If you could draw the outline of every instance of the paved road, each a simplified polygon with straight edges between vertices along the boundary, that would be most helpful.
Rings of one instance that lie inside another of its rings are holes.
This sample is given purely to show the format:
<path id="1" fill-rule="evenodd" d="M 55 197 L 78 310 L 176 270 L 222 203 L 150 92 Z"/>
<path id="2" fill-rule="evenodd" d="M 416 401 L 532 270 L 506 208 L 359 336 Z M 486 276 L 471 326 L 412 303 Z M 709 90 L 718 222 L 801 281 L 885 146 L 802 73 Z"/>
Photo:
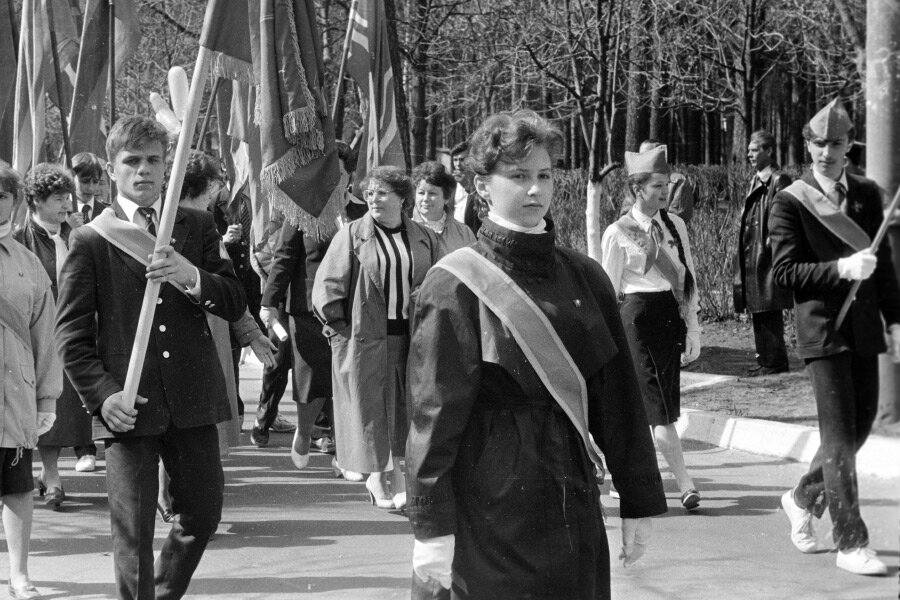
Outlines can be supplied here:
<path id="1" fill-rule="evenodd" d="M 700 512 L 688 516 L 680 507 L 672 482 L 668 480 L 670 513 L 654 522 L 653 546 L 639 564 L 626 570 L 616 563 L 613 567 L 613 597 L 620 599 L 884 599 L 898 596 L 898 510 L 900 481 L 863 477 L 860 482 L 863 514 L 871 528 L 872 544 L 892 567 L 888 578 L 865 578 L 844 573 L 834 567 L 834 554 L 802 555 L 789 543 L 787 519 L 779 507 L 779 497 L 804 470 L 803 464 L 692 443 L 685 458 L 705 498 Z M 226 494 L 224 519 L 195 576 L 188 597 L 220 599 L 386 599 L 407 597 L 412 539 L 404 516 L 370 507 L 363 485 L 333 478 L 327 456 L 314 454 L 309 469 L 298 473 L 287 456 L 291 435 L 273 434 L 271 448 L 256 449 L 243 434 L 243 443 L 225 462 Z M 74 474 L 74 458 L 61 460 L 67 494 L 72 498 L 58 514 L 36 505 L 30 574 L 46 598 L 111 599 L 113 575 L 103 473 Z M 242 395 L 252 410 L 258 387 L 258 366 L 246 365 L 243 372 Z M 618 552 L 620 531 L 615 501 L 604 496 L 610 515 L 607 526 L 614 554 Z M 157 548 L 166 533 L 160 520 L 157 529 Z M 295 410 L 289 401 L 282 412 L 293 418 Z M 5 552 L 0 559 L 0 574 L 8 569 Z"/>

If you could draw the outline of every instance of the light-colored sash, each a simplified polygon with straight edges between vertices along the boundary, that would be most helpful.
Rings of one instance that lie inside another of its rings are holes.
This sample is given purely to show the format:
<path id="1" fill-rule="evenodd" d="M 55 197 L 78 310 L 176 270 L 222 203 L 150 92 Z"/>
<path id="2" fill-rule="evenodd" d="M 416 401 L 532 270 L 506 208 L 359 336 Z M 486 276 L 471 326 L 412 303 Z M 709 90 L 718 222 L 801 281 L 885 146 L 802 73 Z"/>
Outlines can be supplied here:
<path id="1" fill-rule="evenodd" d="M 658 251 L 655 258 L 650 256 L 649 250 L 653 243 L 649 232 L 645 232 L 629 212 L 616 221 L 616 226 L 633 242 L 641 249 L 647 257 L 647 264 L 656 267 L 665 280 L 669 282 L 675 297 L 680 305 L 684 300 L 684 279 L 685 271 L 683 266 L 674 262 L 671 256 L 664 247 L 665 243 L 658 245 Z"/>
<path id="2" fill-rule="evenodd" d="M 829 231 L 857 252 L 870 247 L 871 240 L 868 234 L 854 221 L 837 208 L 818 190 L 802 180 L 797 180 L 783 190 L 793 196 Z"/>
<path id="3" fill-rule="evenodd" d="M 156 238 L 144 229 L 128 221 L 118 218 L 112 208 L 106 208 L 99 216 L 86 225 L 92 228 L 111 244 L 145 266 L 149 264 L 148 258 L 154 251 Z"/>
<path id="4" fill-rule="evenodd" d="M 435 265 L 451 273 L 469 288 L 479 299 L 511 332 L 518 345 L 545 386 L 570 420 L 581 437 L 588 455 L 595 464 L 603 468 L 599 449 L 589 434 L 588 419 L 588 400 L 585 380 L 571 356 L 546 316 L 527 294 L 500 268 L 471 248 L 463 247 L 446 256 Z"/>
<path id="5" fill-rule="evenodd" d="M 30 353 L 32 349 L 30 326 L 22 312 L 21 308 L 16 306 L 5 297 L 0 294 L 0 323 L 15 335 Z"/>

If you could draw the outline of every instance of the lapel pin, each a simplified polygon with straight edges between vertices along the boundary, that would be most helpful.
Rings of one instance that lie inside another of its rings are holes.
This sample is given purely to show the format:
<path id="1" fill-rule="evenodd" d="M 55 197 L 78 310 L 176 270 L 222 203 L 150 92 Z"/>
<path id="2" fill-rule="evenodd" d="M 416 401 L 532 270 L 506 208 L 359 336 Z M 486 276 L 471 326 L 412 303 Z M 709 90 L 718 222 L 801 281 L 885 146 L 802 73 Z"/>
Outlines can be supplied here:
<path id="1" fill-rule="evenodd" d="M 573 303 L 576 308 L 581 307 L 581 306 L 582 303 L 580 299 L 575 299 L 574 298 Z"/>

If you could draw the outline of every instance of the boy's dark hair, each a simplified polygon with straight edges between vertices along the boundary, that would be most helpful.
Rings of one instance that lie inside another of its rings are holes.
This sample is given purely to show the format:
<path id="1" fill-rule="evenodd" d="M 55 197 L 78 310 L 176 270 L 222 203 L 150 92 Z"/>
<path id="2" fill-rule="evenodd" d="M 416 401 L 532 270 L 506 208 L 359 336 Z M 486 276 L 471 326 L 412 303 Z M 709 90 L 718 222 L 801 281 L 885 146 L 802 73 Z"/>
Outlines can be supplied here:
<path id="1" fill-rule="evenodd" d="M 17 198 L 23 187 L 23 184 L 21 176 L 16 170 L 7 163 L 1 160 L 0 161 L 0 190 L 2 190 L 10 193 Z"/>
<path id="2" fill-rule="evenodd" d="M 181 198 L 195 198 L 201 195 L 208 187 L 212 181 L 222 180 L 222 173 L 220 164 L 218 160 L 208 154 L 198 151 L 193 151 L 190 156 L 187 163 L 185 173 L 184 180 L 181 192 Z"/>
<path id="3" fill-rule="evenodd" d="M 89 152 L 82 152 L 75 155 L 72 159 L 72 170 L 78 179 L 88 178 L 94 183 L 98 183 L 102 178 L 106 166 L 99 156 Z"/>
<path id="4" fill-rule="evenodd" d="M 26 201 L 29 208 L 34 209 L 34 204 L 36 200 L 42 201 L 51 195 L 57 193 L 71 194 L 75 192 L 75 185 L 74 180 L 69 171 L 60 165 L 51 163 L 39 163 L 28 172 L 25 179 L 25 187 Z"/>
<path id="5" fill-rule="evenodd" d="M 460 154 L 464 154 L 468 152 L 470 148 L 470 145 L 468 141 L 464 141 L 457 144 L 451 149 L 450 154 L 451 158 L 455 156 Z"/>
<path id="6" fill-rule="evenodd" d="M 109 132 L 106 143 L 107 160 L 113 164 L 118 153 L 124 149 L 138 147 L 155 141 L 161 143 L 165 157 L 168 141 L 168 135 L 166 129 L 158 122 L 147 117 L 135 116 L 121 117 L 112 127 Z"/>
<path id="7" fill-rule="evenodd" d="M 771 152 L 771 151 L 775 149 L 776 143 L 775 137 L 769 132 L 765 130 L 757 130 L 752 133 L 750 137 L 750 143 L 757 144 L 760 148 Z"/>
<path id="8" fill-rule="evenodd" d="M 351 175 L 355 172 L 358 159 L 358 150 L 351 148 L 349 144 L 340 140 L 339 139 L 336 143 L 337 154 L 342 163 L 344 170 Z"/>
<path id="9" fill-rule="evenodd" d="M 414 189 L 418 187 L 419 182 L 423 181 L 428 184 L 436 186 L 440 188 L 446 201 L 450 200 L 453 196 L 456 189 L 457 183 L 453 177 L 440 162 L 434 161 L 425 161 L 414 168 L 412 175 L 412 183 Z"/>

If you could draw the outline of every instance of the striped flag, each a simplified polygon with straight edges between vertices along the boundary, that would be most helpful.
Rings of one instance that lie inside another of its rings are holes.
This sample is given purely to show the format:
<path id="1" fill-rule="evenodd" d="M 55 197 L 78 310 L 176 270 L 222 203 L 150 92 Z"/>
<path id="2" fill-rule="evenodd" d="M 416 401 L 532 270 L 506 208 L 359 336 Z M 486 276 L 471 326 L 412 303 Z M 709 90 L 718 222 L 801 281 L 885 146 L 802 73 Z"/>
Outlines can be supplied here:
<path id="1" fill-rule="evenodd" d="M 17 65 L 17 42 L 19 35 L 18 25 L 15 21 L 15 14 L 13 0 L 0 1 L 0 81 L 8 82 L 0 87 L 0 160 L 13 164 L 13 150 L 15 103 L 15 86 L 8 83 L 16 81 Z"/>
<path id="2" fill-rule="evenodd" d="M 109 0 L 87 0 L 84 22 L 81 35 L 69 125 L 70 143 L 73 153 L 88 151 L 105 157 L 104 120 L 104 104 L 108 90 L 109 20 Z M 135 51 L 140 41 L 140 25 L 134 0 L 116 0 L 115 5 L 116 24 L 115 53 L 116 72 L 119 73 Z"/>
<path id="3" fill-rule="evenodd" d="M 49 79 L 44 69 L 50 64 L 50 57 L 46 55 L 48 49 L 43 42 L 47 31 L 40 0 L 24 0 L 22 6 L 17 71 L 15 87 L 15 107 L 13 139 L 13 167 L 23 174 L 34 164 L 42 161 L 45 157 L 44 142 L 46 135 L 45 123 L 46 111 L 46 84 Z"/>
<path id="4" fill-rule="evenodd" d="M 358 85 L 366 117 L 359 155 L 360 159 L 354 181 L 361 182 L 370 168 L 382 165 L 392 165 L 406 169 L 406 164 L 399 129 L 398 115 L 395 96 L 394 77 L 390 54 L 384 3 L 378 0 L 359 0 L 351 16 L 351 43 L 347 60 L 347 71 Z"/>

